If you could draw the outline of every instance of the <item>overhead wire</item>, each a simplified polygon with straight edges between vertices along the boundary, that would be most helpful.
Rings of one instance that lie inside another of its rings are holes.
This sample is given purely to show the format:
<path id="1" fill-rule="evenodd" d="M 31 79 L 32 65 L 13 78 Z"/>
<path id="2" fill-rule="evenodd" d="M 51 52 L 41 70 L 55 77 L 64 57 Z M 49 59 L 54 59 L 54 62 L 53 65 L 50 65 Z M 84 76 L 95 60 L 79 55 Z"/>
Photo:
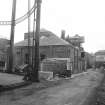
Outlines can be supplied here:
<path id="1" fill-rule="evenodd" d="M 33 14 L 36 8 L 36 4 L 34 3 L 33 7 L 24 15 L 15 20 L 15 24 L 21 23 L 21 22 L 25 20 L 32 15 L 32 12 Z M 11 25 L 12 22 L 10 21 L 0 21 L 0 25 Z"/>

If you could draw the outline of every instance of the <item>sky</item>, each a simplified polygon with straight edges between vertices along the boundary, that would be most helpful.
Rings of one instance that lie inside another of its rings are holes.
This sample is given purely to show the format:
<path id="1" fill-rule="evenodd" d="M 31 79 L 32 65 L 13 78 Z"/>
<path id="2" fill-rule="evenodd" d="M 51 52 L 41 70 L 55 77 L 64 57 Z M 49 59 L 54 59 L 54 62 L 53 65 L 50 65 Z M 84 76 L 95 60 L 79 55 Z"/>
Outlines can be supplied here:
<path id="1" fill-rule="evenodd" d="M 73 36 L 76 34 L 78 34 L 85 37 L 85 42 L 83 45 L 85 51 L 90 52 L 95 52 L 98 50 L 105 50 L 105 8 L 105 0 L 42 0 L 41 9 L 41 27 L 53 32 L 54 33 L 58 36 L 60 37 L 62 29 L 66 31 L 66 35 Z M 13 0 L 1 0 L 0 3 L 0 21 L 11 20 L 12 1 Z M 24 39 L 24 33 L 27 32 L 28 28 L 27 29 L 28 24 L 27 20 L 26 20 L 21 23 L 17 24 L 15 30 L 15 42 L 17 42 Z M 27 11 L 28 0 L 17 0 L 16 17 L 17 18 L 24 15 Z M 10 38 L 10 26 L 0 26 L 0 37 Z M 34 0 L 30 0 L 31 2 L 31 7 L 32 7 Z M 30 17 L 32 22 L 33 20 L 33 15 Z M 31 21 L 31 30 L 32 30 L 32 26 L 33 24 Z"/>

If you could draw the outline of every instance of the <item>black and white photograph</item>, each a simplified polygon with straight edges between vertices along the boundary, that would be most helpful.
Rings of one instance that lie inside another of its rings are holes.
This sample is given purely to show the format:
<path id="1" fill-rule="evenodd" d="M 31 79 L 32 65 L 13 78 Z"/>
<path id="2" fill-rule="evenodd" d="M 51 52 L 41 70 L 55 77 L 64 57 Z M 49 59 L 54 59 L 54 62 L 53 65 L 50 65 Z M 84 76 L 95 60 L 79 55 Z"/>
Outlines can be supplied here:
<path id="1" fill-rule="evenodd" d="M 0 3 L 0 105 L 105 105 L 105 0 L 1 0 Z"/>

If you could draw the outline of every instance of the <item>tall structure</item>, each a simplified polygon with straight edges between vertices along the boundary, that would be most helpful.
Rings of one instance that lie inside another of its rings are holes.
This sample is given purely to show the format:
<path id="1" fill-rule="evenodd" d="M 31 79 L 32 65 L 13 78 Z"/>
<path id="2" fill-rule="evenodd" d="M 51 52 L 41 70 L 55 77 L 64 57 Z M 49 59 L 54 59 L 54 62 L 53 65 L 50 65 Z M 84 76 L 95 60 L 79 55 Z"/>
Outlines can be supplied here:
<path id="1" fill-rule="evenodd" d="M 61 33 L 61 38 L 65 40 L 65 30 L 62 30 Z"/>
<path id="2" fill-rule="evenodd" d="M 75 36 L 69 38 L 69 40 L 74 46 L 81 47 L 81 44 L 84 43 L 84 37 L 83 36 L 79 36 L 77 33 Z"/>
<path id="3" fill-rule="evenodd" d="M 28 64 L 30 64 L 30 17 L 28 17 Z M 28 12 L 30 9 L 30 0 L 28 0 Z"/>
<path id="4" fill-rule="evenodd" d="M 13 0 L 12 11 L 11 25 L 11 29 L 10 42 L 9 56 L 8 72 L 11 73 L 13 70 L 13 58 L 14 44 L 14 38 L 15 26 L 15 22 L 16 8 L 16 0 Z"/>
<path id="5" fill-rule="evenodd" d="M 40 28 L 40 19 L 41 5 L 41 0 L 37 0 L 36 3 L 37 7 L 36 14 L 36 30 L 34 34 L 35 38 L 34 42 L 35 40 L 35 48 L 34 52 L 35 50 L 35 55 L 33 68 L 32 79 L 33 82 L 39 82 L 39 73 L 38 75 L 39 67 L 40 60 L 39 47 L 39 42 Z M 34 16 L 35 16 L 35 15 L 34 14 Z"/>

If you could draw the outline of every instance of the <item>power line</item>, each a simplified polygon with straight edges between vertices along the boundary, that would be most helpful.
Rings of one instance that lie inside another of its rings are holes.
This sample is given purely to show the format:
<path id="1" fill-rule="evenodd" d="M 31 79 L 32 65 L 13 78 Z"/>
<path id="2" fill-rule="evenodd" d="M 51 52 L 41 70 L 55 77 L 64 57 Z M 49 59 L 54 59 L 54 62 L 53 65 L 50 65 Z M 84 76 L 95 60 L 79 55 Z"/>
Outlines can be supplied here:
<path id="1" fill-rule="evenodd" d="M 25 20 L 33 14 L 36 8 L 36 4 L 34 3 L 33 7 L 24 15 L 15 20 L 15 24 L 21 23 L 21 22 Z M 0 25 L 11 25 L 12 23 L 12 21 L 0 21 Z"/>

